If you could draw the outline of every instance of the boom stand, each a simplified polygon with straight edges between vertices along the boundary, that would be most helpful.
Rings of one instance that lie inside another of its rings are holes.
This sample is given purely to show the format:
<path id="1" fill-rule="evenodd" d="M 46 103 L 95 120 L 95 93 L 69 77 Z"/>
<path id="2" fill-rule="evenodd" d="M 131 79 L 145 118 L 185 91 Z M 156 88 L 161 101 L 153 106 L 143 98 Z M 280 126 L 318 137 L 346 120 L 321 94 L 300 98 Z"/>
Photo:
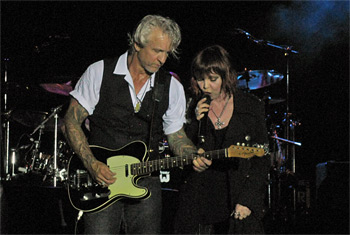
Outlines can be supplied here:
<path id="1" fill-rule="evenodd" d="M 258 39 L 253 36 L 249 33 L 241 29 L 236 29 L 237 34 L 242 34 L 250 40 L 259 45 L 273 47 L 279 49 L 283 51 L 286 58 L 286 91 L 286 103 L 287 101 L 286 108 L 286 134 L 285 139 L 289 139 L 290 137 L 290 126 L 291 128 L 290 120 L 289 99 L 289 79 L 290 81 L 289 74 L 289 59 L 290 53 L 298 54 L 300 52 L 293 50 L 292 51 L 292 46 L 285 46 L 287 45 L 282 46 L 276 45 L 269 41 L 264 40 L 262 39 Z M 292 170 L 294 174 L 296 170 L 295 167 L 295 145 L 293 145 L 292 150 L 293 155 L 292 164 Z M 294 212 L 296 208 L 296 203 L 295 196 L 296 192 L 294 188 L 293 197 L 294 198 L 293 202 Z M 286 151 L 286 159 L 289 159 L 289 147 L 287 144 Z M 294 139 L 294 128 L 293 130 L 293 141 Z"/>
<path id="2" fill-rule="evenodd" d="M 43 127 L 45 123 L 51 119 L 53 116 L 55 120 L 54 143 L 54 168 L 53 187 L 57 187 L 57 179 L 58 175 L 57 160 L 58 162 L 57 156 L 58 136 L 58 112 L 61 111 L 63 105 L 61 105 L 57 107 L 52 109 L 52 112 L 49 117 L 44 120 L 30 135 L 31 135 L 35 134 L 37 130 Z"/>

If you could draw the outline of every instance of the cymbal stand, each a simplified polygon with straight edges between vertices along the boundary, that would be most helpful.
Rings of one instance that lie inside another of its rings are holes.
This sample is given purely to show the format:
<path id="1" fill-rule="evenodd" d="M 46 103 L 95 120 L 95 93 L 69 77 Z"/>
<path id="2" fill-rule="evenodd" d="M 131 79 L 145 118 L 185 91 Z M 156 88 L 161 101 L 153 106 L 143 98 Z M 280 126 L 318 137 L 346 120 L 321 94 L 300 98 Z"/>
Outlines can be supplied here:
<path id="1" fill-rule="evenodd" d="M 29 170 L 32 171 L 36 169 L 34 169 L 36 158 L 39 157 L 39 151 L 41 143 L 41 138 L 43 131 L 44 125 L 40 125 L 39 128 L 39 132 L 38 139 L 33 141 L 34 145 L 34 147 L 32 151 L 32 162 L 31 162 Z"/>
<path id="2" fill-rule="evenodd" d="M 58 173 L 57 161 L 58 161 L 57 157 L 57 153 L 58 137 L 58 113 L 57 115 L 58 110 L 55 111 L 55 113 L 54 117 L 55 121 L 54 141 L 54 169 L 53 186 L 56 187 L 57 187 L 57 177 L 59 176 Z"/>
<path id="3" fill-rule="evenodd" d="M 58 158 L 57 160 L 57 155 L 58 137 L 58 112 L 60 112 L 63 106 L 64 105 L 61 105 L 57 107 L 52 109 L 52 113 L 36 128 L 35 129 L 30 135 L 33 135 L 36 131 L 44 126 L 44 124 L 52 118 L 56 119 L 55 120 L 54 143 L 54 169 L 53 186 L 56 187 L 57 185 L 58 170 L 57 164 Z"/>
<path id="4" fill-rule="evenodd" d="M 280 172 L 280 173 L 285 171 L 285 167 L 284 164 L 286 159 L 281 146 L 280 140 L 279 140 L 280 138 L 278 137 L 276 129 L 273 132 L 274 136 L 273 136 L 275 140 L 277 148 L 277 152 L 279 156 L 278 157 L 277 163 L 278 163 L 277 165 L 279 169 L 278 168 L 278 172 Z"/>
<path id="5" fill-rule="evenodd" d="M 249 92 L 250 91 L 249 86 L 250 76 L 247 68 L 246 67 L 243 75 L 242 78 L 243 79 L 246 81 L 246 92 Z"/>
<path id="6" fill-rule="evenodd" d="M 296 125 L 300 125 L 300 123 L 298 122 L 292 122 L 292 124 L 290 125 L 293 134 L 292 141 L 287 139 L 281 138 L 276 135 L 270 137 L 276 140 L 276 143 L 280 141 L 287 143 L 287 145 L 286 149 L 288 149 L 288 145 L 291 144 L 292 148 L 292 156 L 293 154 L 292 163 L 292 172 L 294 176 L 296 171 L 295 160 L 295 146 L 301 146 L 301 143 L 299 142 L 295 142 L 295 133 L 294 128 Z M 294 213 L 296 210 L 296 190 L 294 186 L 293 191 L 293 207 Z M 286 154 L 287 156 L 287 151 Z"/>
<path id="7" fill-rule="evenodd" d="M 3 125 L 5 131 L 4 138 L 4 153 L 5 159 L 1 159 L 1 170 L 5 170 L 4 174 L 5 178 L 4 178 L 6 181 L 11 179 L 10 171 L 9 166 L 10 168 L 10 149 L 9 145 L 10 129 L 10 122 L 8 118 L 6 118 L 6 120 L 4 124 Z M 4 62 L 4 82 L 6 87 L 8 84 L 8 79 L 7 74 L 8 70 L 7 66 L 9 59 L 5 57 Z M 4 113 L 8 113 L 8 107 L 7 103 L 8 99 L 8 89 L 5 89 L 4 96 Z M 1 173 L 1 179 L 3 176 L 1 171 Z M 2 168 L 4 167 L 5 169 Z"/>
<path id="8" fill-rule="evenodd" d="M 289 126 L 291 130 L 292 134 L 292 142 L 296 143 L 295 140 L 295 126 L 301 125 L 301 123 L 297 121 L 292 121 L 294 120 L 290 119 L 290 123 Z M 296 169 L 296 162 L 295 149 L 295 145 L 298 145 L 297 144 L 293 144 L 292 147 L 292 166 L 292 171 L 295 175 Z M 295 212 L 296 210 L 296 190 L 294 187 L 293 192 L 293 208 Z M 301 145 L 301 143 L 298 144 L 300 147 Z"/>

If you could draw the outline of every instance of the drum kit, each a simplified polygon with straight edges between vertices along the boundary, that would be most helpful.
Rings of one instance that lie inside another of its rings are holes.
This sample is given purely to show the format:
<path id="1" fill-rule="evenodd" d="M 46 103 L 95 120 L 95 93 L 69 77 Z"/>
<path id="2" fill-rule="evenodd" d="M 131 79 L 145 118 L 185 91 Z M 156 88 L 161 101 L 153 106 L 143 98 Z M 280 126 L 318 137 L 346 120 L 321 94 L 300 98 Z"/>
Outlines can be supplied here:
<path id="1" fill-rule="evenodd" d="M 290 76 L 289 65 L 291 56 L 300 53 L 292 48 L 294 46 L 282 45 L 278 45 L 266 40 L 256 38 L 248 32 L 242 29 L 236 28 L 233 33 L 243 36 L 247 40 L 260 47 L 271 48 L 278 51 L 285 59 L 285 74 L 280 73 L 273 69 L 269 70 L 249 70 L 245 67 L 244 71 L 238 73 L 238 88 L 255 95 L 265 102 L 266 121 L 269 137 L 271 164 L 271 168 L 268 175 L 267 202 L 269 208 L 273 215 L 284 213 L 283 210 L 289 210 L 293 212 L 297 211 L 297 199 L 295 181 L 297 181 L 296 172 L 296 146 L 302 146 L 300 142 L 295 141 L 296 135 L 296 128 L 302 124 L 295 115 L 290 112 L 289 101 L 290 103 Z M 288 202 L 283 192 L 292 189 L 291 196 L 288 194 Z M 277 91 L 276 97 L 270 95 Z"/>
<path id="2" fill-rule="evenodd" d="M 49 112 L 21 109 L 8 110 L 2 114 L 3 124 L 5 134 L 2 157 L 2 171 L 1 180 L 9 181 L 25 175 L 35 175 L 41 177 L 41 184 L 38 186 L 57 187 L 61 187 L 63 182 L 67 181 L 67 167 L 68 161 L 73 153 L 63 137 L 61 130 L 63 123 L 62 113 L 64 113 L 65 104 L 52 108 Z M 64 83 L 46 83 L 40 84 L 40 87 L 47 92 L 69 97 L 69 92 L 72 91 L 71 81 Z M 18 126 L 26 132 L 20 135 L 19 139 L 15 145 L 10 147 L 10 124 L 14 126 Z"/>
<path id="3" fill-rule="evenodd" d="M 270 169 L 268 174 L 267 197 L 267 204 L 274 220 L 278 217 L 287 217 L 287 210 L 295 212 L 297 209 L 296 181 L 297 181 L 296 173 L 295 146 L 301 146 L 301 143 L 295 141 L 295 127 L 300 126 L 300 121 L 291 114 L 288 110 L 287 98 L 272 98 L 270 95 L 273 86 L 279 86 L 284 78 L 284 75 L 274 70 L 248 70 L 246 69 L 242 72 L 238 73 L 238 88 L 255 95 L 265 102 L 265 107 L 266 113 L 265 118 L 268 130 L 271 162 Z"/>

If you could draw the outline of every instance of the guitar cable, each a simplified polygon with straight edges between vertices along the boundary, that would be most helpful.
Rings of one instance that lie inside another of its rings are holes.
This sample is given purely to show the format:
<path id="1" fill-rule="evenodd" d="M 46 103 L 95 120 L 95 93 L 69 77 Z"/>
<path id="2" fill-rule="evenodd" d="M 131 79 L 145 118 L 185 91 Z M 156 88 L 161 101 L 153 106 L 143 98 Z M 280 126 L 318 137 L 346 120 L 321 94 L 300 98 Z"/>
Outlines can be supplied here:
<path id="1" fill-rule="evenodd" d="M 77 218 L 75 222 L 74 234 L 76 235 L 77 233 L 78 227 L 78 223 L 82 216 L 84 212 L 81 210 L 80 210 L 78 214 Z"/>

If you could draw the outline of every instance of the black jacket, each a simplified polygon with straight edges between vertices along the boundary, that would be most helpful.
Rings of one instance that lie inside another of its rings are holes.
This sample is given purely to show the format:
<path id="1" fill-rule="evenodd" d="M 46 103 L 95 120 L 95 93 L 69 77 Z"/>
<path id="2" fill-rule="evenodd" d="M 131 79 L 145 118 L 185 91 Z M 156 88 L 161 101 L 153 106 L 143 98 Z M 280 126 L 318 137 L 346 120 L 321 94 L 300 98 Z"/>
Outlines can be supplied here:
<path id="1" fill-rule="evenodd" d="M 197 173 L 189 168 L 185 178 L 185 183 L 181 189 L 178 216 L 184 217 L 181 223 L 176 222 L 178 226 L 184 226 L 184 233 L 190 232 L 192 226 L 196 226 L 196 224 L 209 224 L 218 223 L 228 219 L 230 214 L 237 203 L 246 206 L 252 210 L 252 214 L 246 219 L 237 223 L 232 223 L 233 226 L 231 232 L 237 228 L 241 228 L 238 233 L 260 232 L 260 226 L 259 222 L 263 216 L 264 206 L 264 199 L 268 173 L 270 165 L 270 160 L 268 155 L 261 157 L 254 157 L 250 159 L 234 158 L 219 160 L 214 160 L 212 166 L 207 170 L 201 173 Z M 214 150 L 217 148 L 227 148 L 238 143 L 243 143 L 251 145 L 258 144 L 262 145 L 268 143 L 267 129 L 266 129 L 264 105 L 259 99 L 252 95 L 237 91 L 234 95 L 234 109 L 232 117 L 229 124 L 221 135 L 222 137 L 218 144 L 217 132 L 211 122 L 207 127 L 205 151 Z M 196 143 L 198 142 L 198 122 L 195 118 L 194 110 L 198 101 L 194 99 L 189 106 L 188 113 L 190 122 L 186 127 L 186 131 L 189 137 Z M 248 229 L 243 229 L 242 223 L 251 223 Z"/>

